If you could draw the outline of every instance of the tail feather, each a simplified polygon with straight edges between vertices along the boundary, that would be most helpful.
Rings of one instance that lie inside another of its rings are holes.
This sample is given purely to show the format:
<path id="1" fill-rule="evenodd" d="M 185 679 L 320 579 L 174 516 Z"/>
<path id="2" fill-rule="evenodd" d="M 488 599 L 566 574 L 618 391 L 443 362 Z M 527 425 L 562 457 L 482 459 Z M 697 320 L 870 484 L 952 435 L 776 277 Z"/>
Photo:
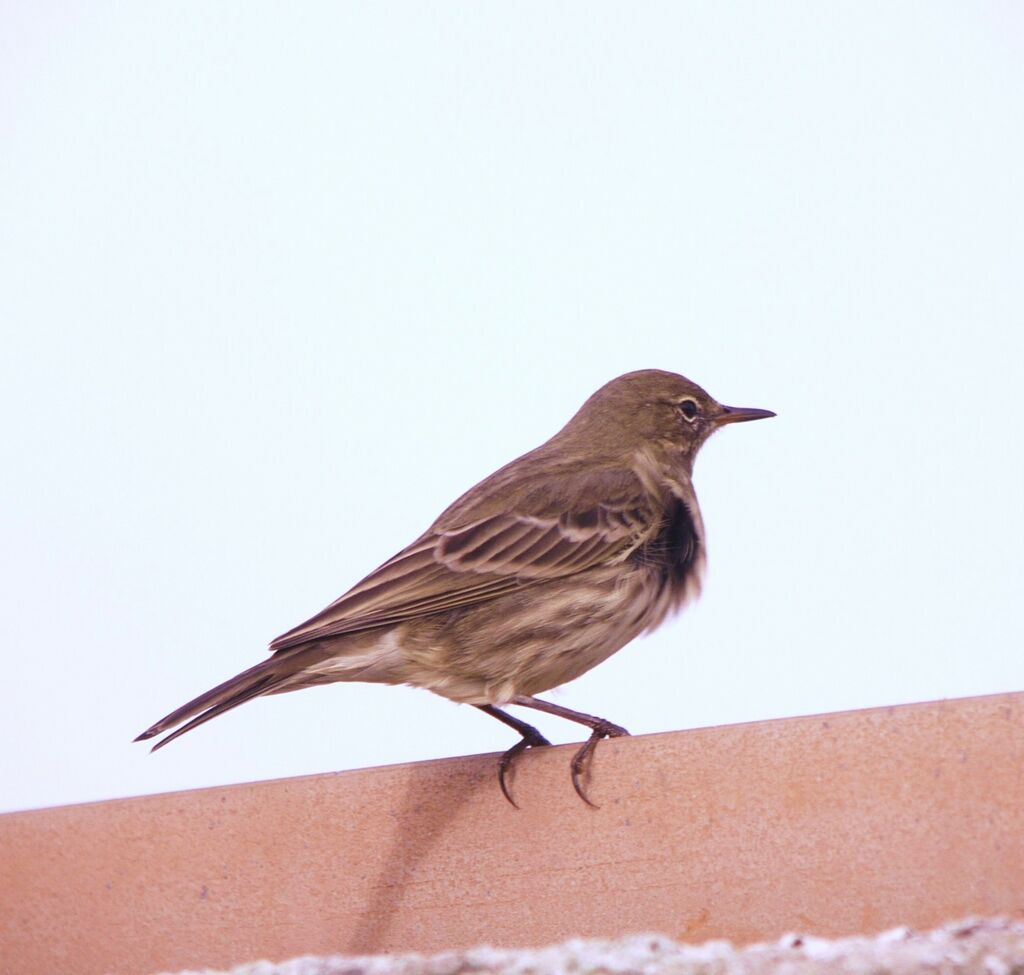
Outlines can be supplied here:
<path id="1" fill-rule="evenodd" d="M 154 745 L 151 750 L 155 751 L 186 732 L 231 709 L 278 686 L 294 675 L 296 667 L 281 668 L 281 661 L 271 658 L 237 675 L 209 690 L 170 713 L 138 736 L 134 741 L 142 741 L 152 738 L 190 718 L 184 725 Z"/>
<path id="2" fill-rule="evenodd" d="M 239 691 L 230 698 L 209 708 L 163 738 L 152 747 L 151 751 L 154 752 L 185 733 L 219 715 L 251 699 L 264 693 L 275 683 L 280 683 L 282 679 L 268 675 L 262 678 L 252 685 Z"/>
<path id="3" fill-rule="evenodd" d="M 368 631 L 358 640 L 356 636 L 346 639 L 344 648 L 336 641 L 330 644 L 318 643 L 279 651 L 267 659 L 205 692 L 164 717 L 138 736 L 134 741 L 144 741 L 176 728 L 152 747 L 155 751 L 195 727 L 260 695 L 291 691 L 303 687 L 344 680 L 396 683 L 406 680 L 400 668 L 401 658 L 394 638 Z M 326 660 L 331 666 L 323 667 Z"/>

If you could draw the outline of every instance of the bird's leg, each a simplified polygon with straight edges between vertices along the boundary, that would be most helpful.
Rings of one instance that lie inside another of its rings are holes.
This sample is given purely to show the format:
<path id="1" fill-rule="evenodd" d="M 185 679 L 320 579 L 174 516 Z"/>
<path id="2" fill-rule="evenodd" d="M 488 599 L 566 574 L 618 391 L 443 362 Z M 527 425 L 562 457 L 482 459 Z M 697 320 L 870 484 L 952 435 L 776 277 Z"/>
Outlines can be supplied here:
<path id="1" fill-rule="evenodd" d="M 499 762 L 499 782 L 503 795 L 515 808 L 519 808 L 511 796 L 506 783 L 506 774 L 515 758 L 527 748 L 551 745 L 550 743 L 537 729 L 523 721 L 491 705 L 475 705 L 479 709 L 519 732 L 523 738 L 503 754 Z"/>
<path id="2" fill-rule="evenodd" d="M 581 799 L 593 808 L 598 807 L 587 797 L 580 778 L 589 766 L 588 760 L 594 751 L 598 742 L 605 738 L 628 736 L 629 732 L 624 728 L 605 719 L 593 716 L 528 696 L 520 695 L 511 699 L 511 704 L 535 709 L 585 725 L 591 729 L 591 735 L 575 754 L 571 763 L 571 775 L 574 788 Z"/>

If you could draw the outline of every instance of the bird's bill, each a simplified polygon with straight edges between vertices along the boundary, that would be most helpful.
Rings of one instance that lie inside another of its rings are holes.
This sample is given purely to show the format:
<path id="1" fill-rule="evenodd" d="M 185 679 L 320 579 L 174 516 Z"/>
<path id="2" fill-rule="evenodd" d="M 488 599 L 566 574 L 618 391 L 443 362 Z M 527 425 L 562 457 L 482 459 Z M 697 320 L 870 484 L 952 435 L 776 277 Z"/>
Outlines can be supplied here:
<path id="1" fill-rule="evenodd" d="M 715 421 L 718 425 L 762 419 L 777 416 L 774 412 L 768 410 L 756 408 L 732 407 L 722 405 L 722 412 Z"/>

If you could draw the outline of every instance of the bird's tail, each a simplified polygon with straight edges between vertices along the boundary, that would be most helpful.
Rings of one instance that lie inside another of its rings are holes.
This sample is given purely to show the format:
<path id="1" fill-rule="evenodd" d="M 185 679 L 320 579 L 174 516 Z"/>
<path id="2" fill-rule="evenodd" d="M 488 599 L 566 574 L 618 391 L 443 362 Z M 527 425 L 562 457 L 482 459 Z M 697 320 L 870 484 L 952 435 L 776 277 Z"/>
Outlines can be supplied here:
<path id="1" fill-rule="evenodd" d="M 154 745 L 152 751 L 158 750 L 176 738 L 211 719 L 255 697 L 272 692 L 294 676 L 301 665 L 297 667 L 294 658 L 282 667 L 283 661 L 275 656 L 242 672 L 186 703 L 157 722 L 137 737 L 135 742 L 152 738 L 190 718 L 186 723 Z"/>

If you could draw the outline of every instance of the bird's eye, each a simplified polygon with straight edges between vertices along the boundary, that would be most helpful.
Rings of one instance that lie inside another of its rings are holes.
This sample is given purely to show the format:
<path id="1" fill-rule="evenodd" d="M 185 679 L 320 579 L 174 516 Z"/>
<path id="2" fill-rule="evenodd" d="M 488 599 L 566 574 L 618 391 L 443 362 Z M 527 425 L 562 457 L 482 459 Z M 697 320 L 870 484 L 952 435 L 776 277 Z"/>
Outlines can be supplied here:
<path id="1" fill-rule="evenodd" d="M 695 401 L 689 399 L 685 399 L 679 403 L 679 409 L 688 421 L 692 421 L 698 414 L 698 407 Z"/>

